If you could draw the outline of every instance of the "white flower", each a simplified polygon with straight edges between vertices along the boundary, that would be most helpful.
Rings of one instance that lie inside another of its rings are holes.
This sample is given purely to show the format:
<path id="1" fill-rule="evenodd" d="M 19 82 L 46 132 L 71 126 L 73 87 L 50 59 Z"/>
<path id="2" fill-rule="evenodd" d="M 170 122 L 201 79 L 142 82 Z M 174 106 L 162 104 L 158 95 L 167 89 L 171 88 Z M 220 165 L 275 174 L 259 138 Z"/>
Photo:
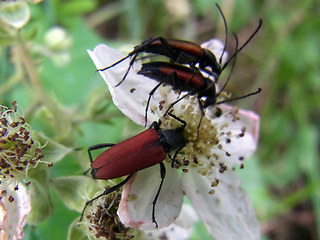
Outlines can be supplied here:
<path id="1" fill-rule="evenodd" d="M 23 228 L 26 222 L 27 217 L 31 211 L 30 194 L 24 185 L 19 183 L 22 181 L 26 182 L 27 175 L 29 168 L 35 168 L 44 156 L 42 153 L 40 143 L 34 139 L 34 136 L 29 125 L 25 121 L 23 116 L 17 109 L 16 102 L 13 102 L 13 109 L 0 105 L 0 239 L 23 239 Z M 32 182 L 27 182 L 26 185 L 28 185 Z"/>
<path id="2" fill-rule="evenodd" d="M 5 239 L 11 240 L 22 239 L 24 235 L 23 232 L 23 228 L 26 222 L 27 217 L 31 210 L 31 203 L 29 191 L 21 184 L 16 187 L 12 186 L 12 182 L 5 190 L 1 187 L 0 206 L 0 239 Z"/>
<path id="3" fill-rule="evenodd" d="M 41 147 L 39 142 L 35 140 L 30 126 L 26 123 L 22 114 L 17 109 L 16 102 L 13 102 L 13 110 L 0 104 L 0 176 L 0 186 L 5 188 L 7 184 L 11 183 L 15 184 L 26 178 L 28 170 L 31 168 L 35 168 L 44 156 L 41 151 Z"/>
<path id="4" fill-rule="evenodd" d="M 225 105 L 219 105 L 223 113 L 221 117 L 214 117 L 216 107 L 208 107 L 202 121 L 198 139 L 197 135 L 197 129 L 200 117 L 200 112 L 195 95 L 182 100 L 173 107 L 174 114 L 188 123 L 184 131 L 188 142 L 185 148 L 179 153 L 177 159 L 181 162 L 180 171 L 172 167 L 169 160 L 164 161 L 166 168 L 166 176 L 155 210 L 155 217 L 160 229 L 167 227 L 179 216 L 183 200 L 183 192 L 187 195 L 200 217 L 204 222 L 209 233 L 216 239 L 259 239 L 260 234 L 259 227 L 251 202 L 247 195 L 240 187 L 240 183 L 233 171 L 238 166 L 242 167 L 244 160 L 251 156 L 256 149 L 258 139 L 259 117 L 253 112 L 241 110 Z M 141 64 L 135 62 L 126 79 L 120 86 L 115 87 L 121 80 L 128 67 L 130 59 L 126 60 L 107 70 L 100 72 L 107 83 L 115 104 L 122 112 L 138 124 L 144 125 L 145 110 L 146 102 L 150 91 L 159 83 L 136 73 Z M 121 221 L 127 226 L 143 230 L 151 230 L 156 227 L 151 218 L 152 212 L 152 203 L 160 182 L 160 176 L 159 165 L 139 171 L 124 187 L 118 213 Z M 164 129 L 174 129 L 182 124 L 171 118 L 161 118 L 169 105 L 179 97 L 170 87 L 160 87 L 152 96 L 148 112 L 148 125 L 160 118 Z M 98 70 L 110 65 L 124 57 L 121 53 L 104 45 L 98 45 L 93 51 L 88 51 Z M 212 50 L 216 55 L 218 60 L 222 52 L 223 46 L 221 42 L 217 40 L 206 42 L 206 47 L 215 46 Z"/>
<path id="5" fill-rule="evenodd" d="M 141 240 L 160 240 L 164 239 L 171 240 L 184 240 L 189 239 L 194 229 L 193 228 L 194 223 L 198 221 L 198 217 L 195 211 L 191 206 L 187 204 L 183 204 L 181 210 L 181 212 L 179 216 L 169 227 L 147 231 L 142 232 L 138 239 Z"/>

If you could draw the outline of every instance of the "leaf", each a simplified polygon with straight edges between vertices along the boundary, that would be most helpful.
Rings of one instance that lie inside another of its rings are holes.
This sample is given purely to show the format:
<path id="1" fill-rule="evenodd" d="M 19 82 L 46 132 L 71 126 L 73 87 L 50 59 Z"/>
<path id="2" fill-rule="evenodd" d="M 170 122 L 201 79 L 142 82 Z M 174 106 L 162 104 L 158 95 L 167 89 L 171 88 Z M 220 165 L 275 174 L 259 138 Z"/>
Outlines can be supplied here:
<path id="1" fill-rule="evenodd" d="M 88 228 L 85 224 L 81 224 L 78 219 L 75 219 L 71 224 L 69 227 L 67 240 L 87 240 L 88 238 L 87 234 Z"/>
<path id="2" fill-rule="evenodd" d="M 32 181 L 32 184 L 30 185 L 31 193 L 31 202 L 32 210 L 27 220 L 29 224 L 37 225 L 42 222 L 53 214 L 55 208 L 53 204 L 50 196 L 49 189 L 46 184 L 41 184 L 37 181 Z"/>
<path id="3" fill-rule="evenodd" d="M 69 208 L 78 212 L 81 212 L 85 204 L 85 202 L 92 198 L 94 194 L 100 191 L 104 190 L 104 188 L 106 181 L 98 181 L 88 177 L 84 176 L 67 176 L 65 177 L 59 177 L 52 180 L 51 184 L 53 188 L 59 197 L 65 205 Z"/>
<path id="4" fill-rule="evenodd" d="M 37 139 L 41 144 L 46 146 L 42 149 L 42 152 L 44 155 L 45 162 L 46 161 L 55 163 L 59 161 L 74 149 L 63 146 L 65 145 L 60 144 L 41 133 L 37 132 L 35 132 L 35 135 Z"/>

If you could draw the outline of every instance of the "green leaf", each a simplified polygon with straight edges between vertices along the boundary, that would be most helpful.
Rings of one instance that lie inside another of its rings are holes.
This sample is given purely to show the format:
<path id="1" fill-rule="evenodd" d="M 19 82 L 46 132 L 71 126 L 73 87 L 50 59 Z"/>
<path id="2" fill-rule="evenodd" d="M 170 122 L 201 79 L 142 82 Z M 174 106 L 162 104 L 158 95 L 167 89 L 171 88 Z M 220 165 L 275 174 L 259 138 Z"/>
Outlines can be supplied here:
<path id="1" fill-rule="evenodd" d="M 31 193 L 31 202 L 32 210 L 30 214 L 27 219 L 29 224 L 37 225 L 52 215 L 55 209 L 51 199 L 48 186 L 44 184 L 42 184 L 37 181 L 32 181 L 32 184 L 30 185 Z"/>
<path id="2" fill-rule="evenodd" d="M 84 176 L 68 176 L 66 177 L 59 177 L 52 180 L 51 184 L 53 188 L 59 197 L 65 205 L 69 208 L 78 212 L 81 212 L 85 204 L 85 202 L 92 198 L 93 198 L 94 194 L 100 191 L 104 190 L 104 186 L 106 185 L 106 181 L 98 181 L 88 177 Z"/>
<path id="3" fill-rule="evenodd" d="M 74 149 L 66 147 L 65 146 L 56 142 L 43 134 L 38 132 L 34 132 L 35 135 L 37 140 L 42 144 L 40 145 L 45 145 L 45 146 L 42 150 L 43 155 L 44 153 L 44 161 L 52 162 L 55 163 L 59 161 Z"/>
<path id="4" fill-rule="evenodd" d="M 91 11 L 96 7 L 97 3 L 96 1 L 82 1 L 80 2 L 76 0 L 72 0 L 74 1 L 69 1 L 64 3 L 64 5 L 63 9 L 61 9 L 65 15 L 72 14 L 81 14 L 86 13 Z"/>
<path id="5" fill-rule="evenodd" d="M 87 240 L 88 238 L 87 234 L 88 228 L 85 224 L 81 224 L 78 219 L 75 219 L 71 224 L 68 231 L 68 240 Z"/>

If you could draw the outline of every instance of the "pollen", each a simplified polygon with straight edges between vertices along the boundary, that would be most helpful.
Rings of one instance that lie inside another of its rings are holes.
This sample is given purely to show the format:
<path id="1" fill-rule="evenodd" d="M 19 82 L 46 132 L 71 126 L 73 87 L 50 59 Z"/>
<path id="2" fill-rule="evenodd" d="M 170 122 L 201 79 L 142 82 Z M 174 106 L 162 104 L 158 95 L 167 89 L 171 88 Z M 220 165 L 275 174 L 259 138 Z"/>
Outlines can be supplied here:
<path id="1" fill-rule="evenodd" d="M 178 154 L 177 159 L 181 164 L 184 173 L 187 173 L 186 168 L 196 168 L 196 172 L 204 176 L 210 175 L 214 172 L 224 173 L 228 169 L 228 165 L 224 162 L 226 158 L 232 158 L 232 152 L 226 150 L 226 146 L 232 144 L 234 140 L 243 137 L 246 131 L 246 127 L 241 127 L 237 129 L 231 129 L 230 124 L 239 120 L 239 110 L 236 108 L 228 111 L 222 112 L 222 115 L 218 116 L 211 114 L 207 108 L 203 118 L 200 110 L 198 100 L 195 96 L 186 96 L 184 103 L 174 105 L 174 106 L 170 112 L 187 123 L 184 129 L 184 136 L 187 142 L 186 146 Z M 169 116 L 166 116 L 161 120 L 163 129 L 175 129 L 181 126 L 181 122 L 178 121 Z M 215 186 L 220 182 L 218 178 L 215 183 L 211 184 Z M 210 110 L 213 112 L 217 111 L 215 106 Z M 239 160 L 242 161 L 244 157 L 240 157 Z"/>
<path id="2" fill-rule="evenodd" d="M 121 222 L 117 214 L 117 210 L 121 199 L 121 193 L 119 189 L 101 198 L 93 203 L 90 209 L 90 213 L 86 215 L 86 223 L 88 226 L 89 234 L 94 236 L 96 238 L 102 238 L 110 240 L 117 239 L 121 239 L 128 240 L 133 238 L 134 236 L 130 234 L 130 228 L 125 227 Z"/>
<path id="3" fill-rule="evenodd" d="M 22 115 L 17 110 L 16 103 L 13 101 L 13 109 L 0 105 L 0 180 L 9 184 L 11 181 L 18 182 L 26 177 L 28 169 L 32 167 L 36 167 L 40 160 L 44 157 L 42 153 L 40 144 L 32 138 L 31 128 L 25 121 Z"/>

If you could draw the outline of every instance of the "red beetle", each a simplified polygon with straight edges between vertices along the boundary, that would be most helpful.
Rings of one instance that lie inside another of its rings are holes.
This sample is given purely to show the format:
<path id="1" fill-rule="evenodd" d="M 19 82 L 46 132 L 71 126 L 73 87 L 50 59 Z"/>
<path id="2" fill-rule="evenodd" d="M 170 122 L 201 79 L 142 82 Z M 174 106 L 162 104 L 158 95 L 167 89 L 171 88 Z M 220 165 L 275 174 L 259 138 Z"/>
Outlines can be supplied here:
<path id="1" fill-rule="evenodd" d="M 153 202 L 152 220 L 158 228 L 158 225 L 155 219 L 155 207 L 164 179 L 166 172 L 163 162 L 167 155 L 169 156 L 172 161 L 172 168 L 176 161 L 176 157 L 180 150 L 185 147 L 186 141 L 183 135 L 183 130 L 186 126 L 186 122 L 171 114 L 168 114 L 183 124 L 182 126 L 176 129 L 171 129 L 161 130 L 160 127 L 161 122 L 153 122 L 150 128 L 135 136 L 117 144 L 100 144 L 89 147 L 88 151 L 91 162 L 92 171 L 91 172 L 94 179 L 111 179 L 129 175 L 127 178 L 118 184 L 106 190 L 101 194 L 94 198 L 86 202 L 85 206 L 82 212 L 80 220 L 82 219 L 85 210 L 88 204 L 94 201 L 104 195 L 106 195 L 118 189 L 122 186 L 132 177 L 135 172 L 152 166 L 160 163 L 161 179 L 159 188 Z M 93 162 L 92 159 L 91 151 L 106 147 L 110 147 L 96 158 Z M 173 158 L 169 153 L 174 151 Z"/>

